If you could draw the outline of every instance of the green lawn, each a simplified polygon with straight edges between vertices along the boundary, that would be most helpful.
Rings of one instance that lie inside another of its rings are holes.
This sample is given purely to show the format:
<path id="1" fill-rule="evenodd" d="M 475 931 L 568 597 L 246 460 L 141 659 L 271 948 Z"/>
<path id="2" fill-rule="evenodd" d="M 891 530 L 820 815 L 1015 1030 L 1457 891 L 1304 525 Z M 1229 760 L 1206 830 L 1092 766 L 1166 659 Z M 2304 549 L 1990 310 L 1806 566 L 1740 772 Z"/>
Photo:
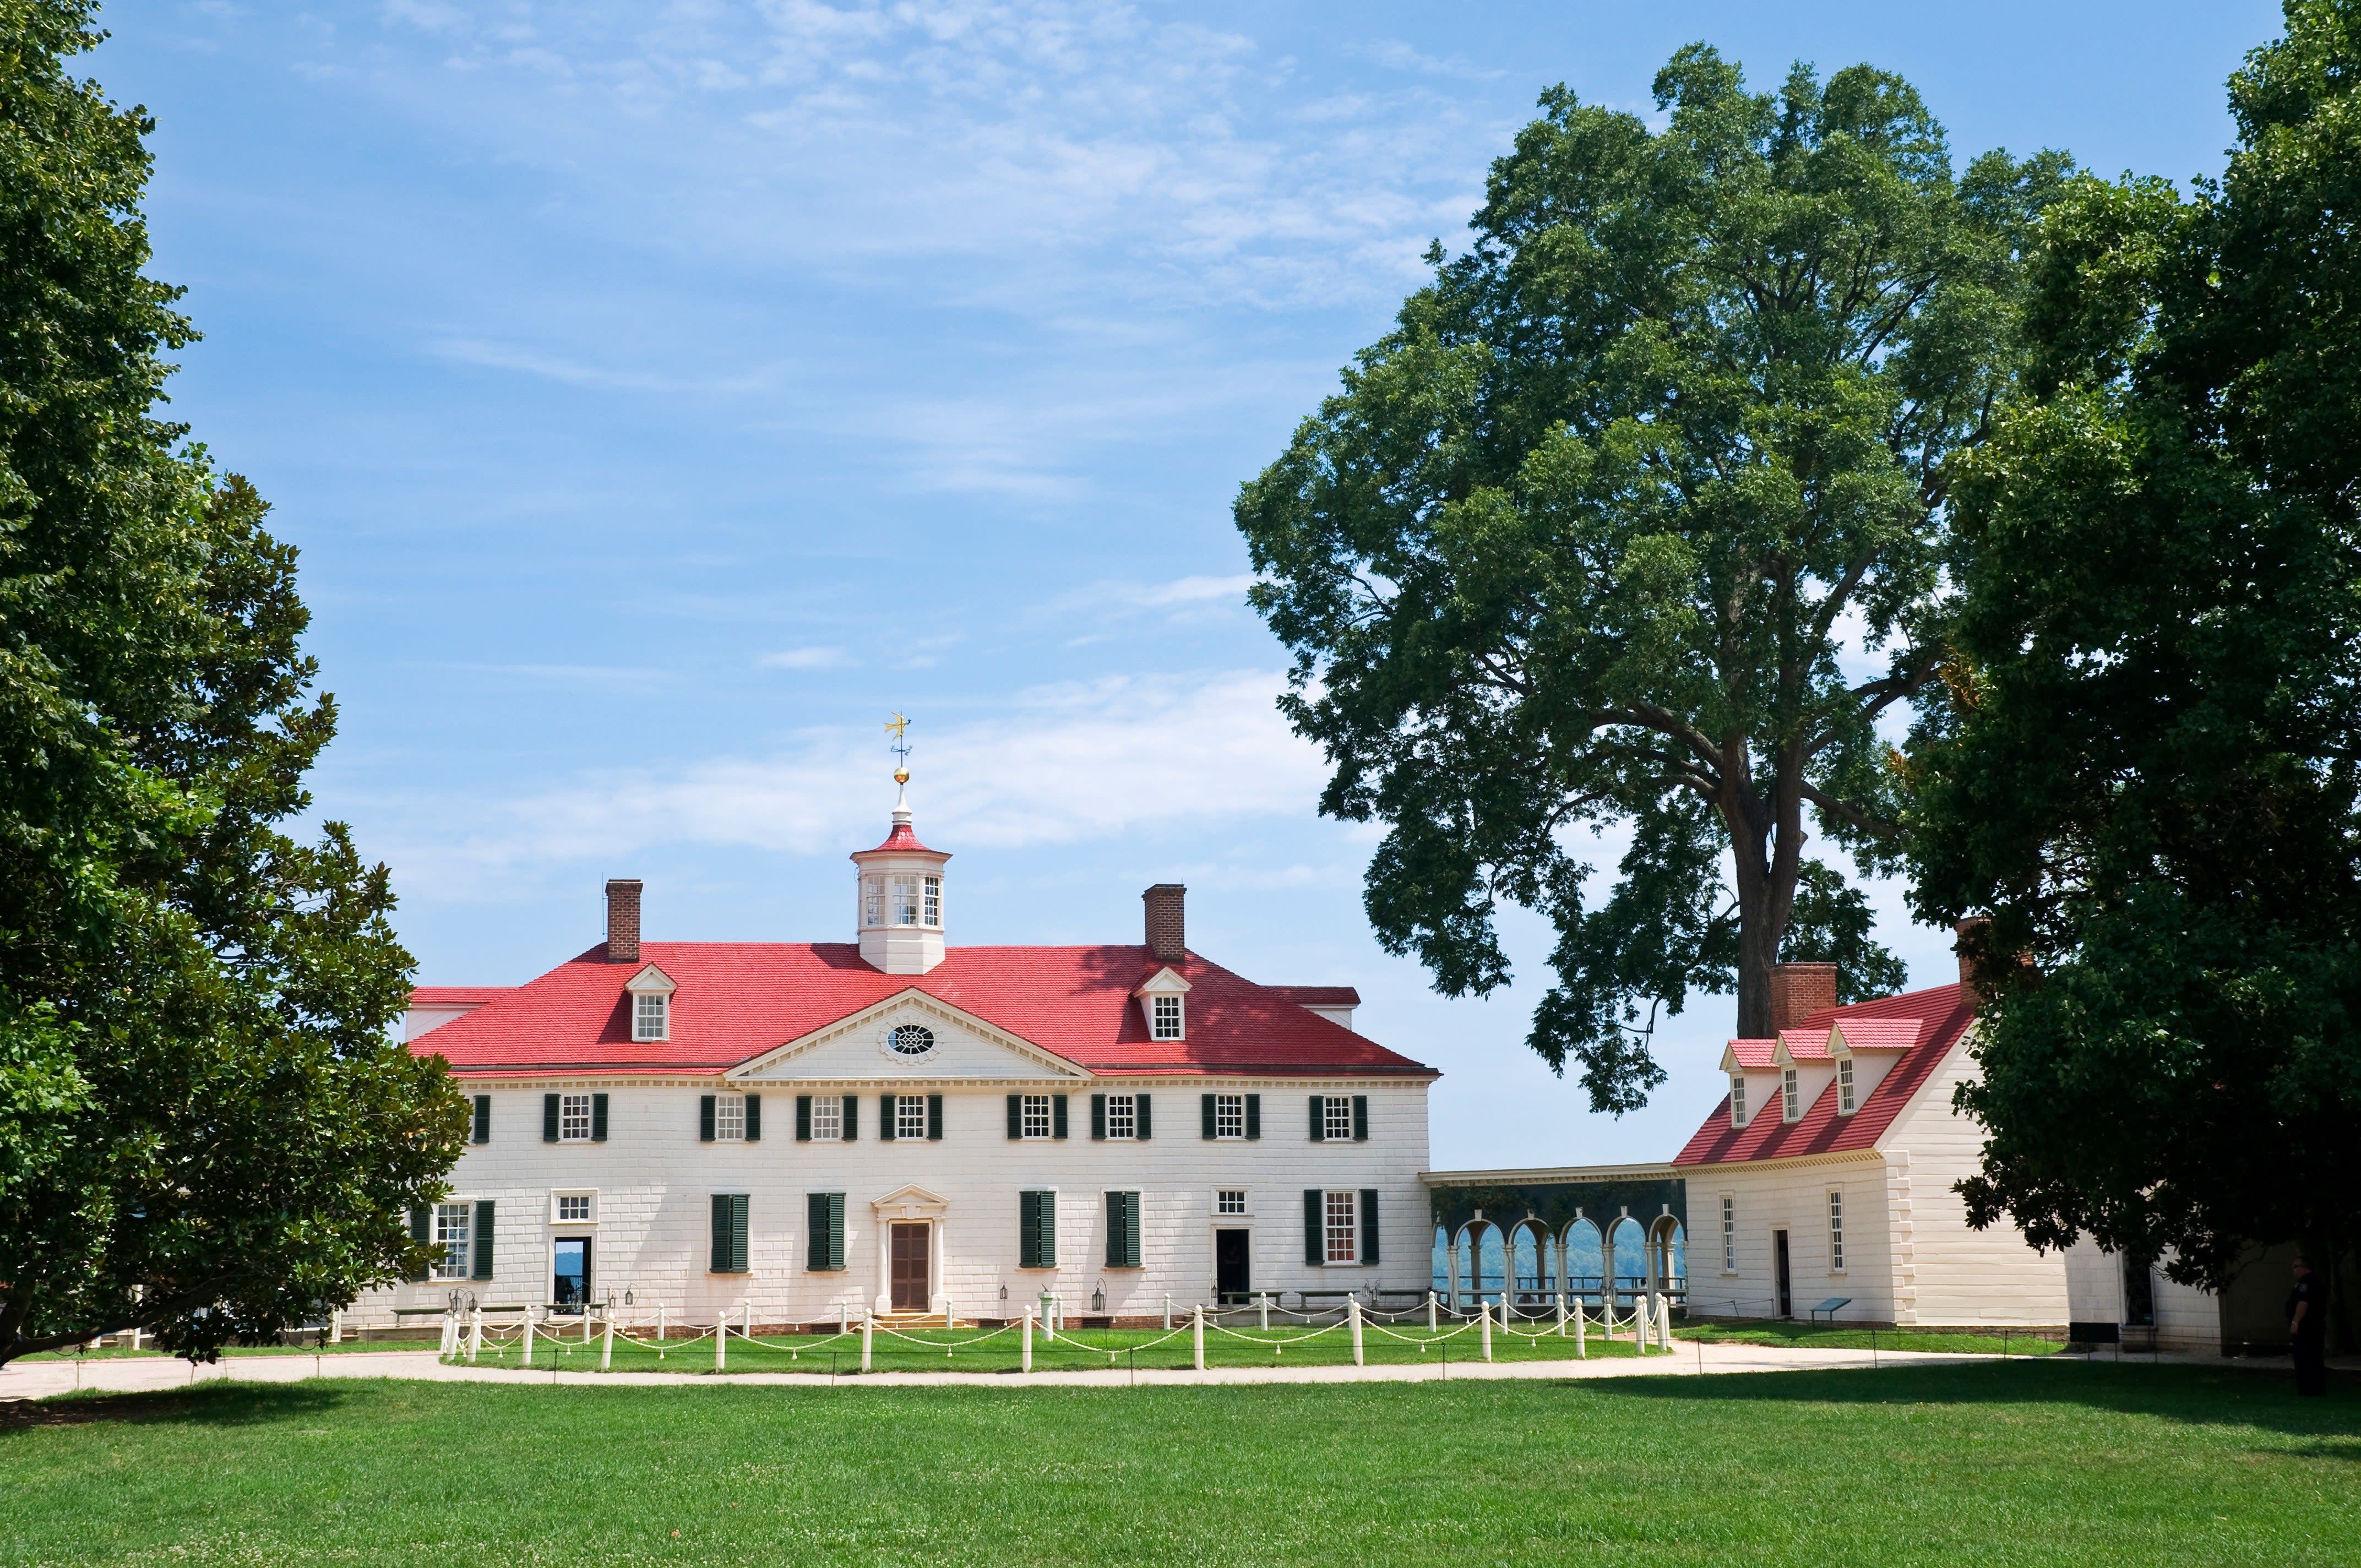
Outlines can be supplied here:
<path id="1" fill-rule="evenodd" d="M 47 1401 L 0 1430 L 0 1560 L 11 1563 L 580 1563 L 1136 1564 L 1469 1564 L 2332 1563 L 2361 1556 L 2361 1402 L 2346 1382 L 2327 1401 L 2296 1401 L 2285 1377 L 2234 1370 L 2042 1361 L 1716 1377 L 1143 1389 L 679 1386 L 551 1387 L 329 1380 Z"/>
<path id="2" fill-rule="evenodd" d="M 2058 1341 L 2019 1334 L 1905 1331 L 1768 1319 L 1701 1323 L 1675 1328 L 1675 1340 L 1833 1349 L 1885 1350 L 1955 1354 L 2044 1355 L 2060 1353 L 2066 1346 Z"/>

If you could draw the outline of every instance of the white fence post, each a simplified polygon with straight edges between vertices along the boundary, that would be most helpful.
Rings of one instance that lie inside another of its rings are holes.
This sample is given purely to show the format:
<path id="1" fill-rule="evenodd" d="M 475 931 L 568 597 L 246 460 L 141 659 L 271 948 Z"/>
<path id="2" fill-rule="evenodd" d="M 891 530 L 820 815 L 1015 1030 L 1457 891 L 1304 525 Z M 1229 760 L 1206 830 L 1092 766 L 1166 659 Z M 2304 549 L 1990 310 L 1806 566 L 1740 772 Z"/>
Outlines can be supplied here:
<path id="1" fill-rule="evenodd" d="M 342 1342 L 343 1332 L 343 1309 L 334 1309 L 331 1313 L 330 1321 L 329 1343 L 337 1343 Z"/>
<path id="2" fill-rule="evenodd" d="M 522 1340 L 522 1366 L 531 1366 L 533 1340 L 533 1321 L 530 1309 L 523 1315 L 523 1331 Z"/>
<path id="3" fill-rule="evenodd" d="M 752 1316 L 751 1297 L 742 1303 L 743 1323 L 741 1329 L 741 1336 L 752 1340 Z"/>
<path id="4" fill-rule="evenodd" d="M 1492 1339 L 1492 1323 L 1489 1300 L 1479 1300 L 1479 1314 L 1481 1321 L 1481 1354 L 1484 1361 L 1488 1364 L 1493 1360 Z"/>
<path id="5" fill-rule="evenodd" d="M 727 1330 L 726 1318 L 718 1312 L 714 1332 L 715 1340 L 714 1370 L 719 1373 L 725 1369 L 725 1351 Z"/>
<path id="6" fill-rule="evenodd" d="M 1203 1307 L 1201 1303 L 1192 1309 L 1193 1343 L 1193 1368 L 1200 1373 L 1205 1370 Z"/>
<path id="7" fill-rule="evenodd" d="M 873 1315 L 864 1315 L 862 1338 L 861 1372 L 868 1373 L 872 1366 L 873 1326 Z"/>
<path id="8" fill-rule="evenodd" d="M 1431 1288 L 1427 1294 L 1427 1326 L 1431 1333 L 1437 1329 L 1437 1293 Z"/>
<path id="9" fill-rule="evenodd" d="M 1030 1374 L 1033 1367 L 1035 1321 L 1034 1309 L 1028 1305 L 1023 1313 L 1020 1365 L 1020 1371 Z"/>
<path id="10" fill-rule="evenodd" d="M 656 1337 L 661 1350 L 662 1343 L 667 1338 L 667 1307 L 660 1302 L 657 1314 L 658 1320 Z"/>
<path id="11" fill-rule="evenodd" d="M 610 1311 L 604 1321 L 600 1368 L 602 1372 L 610 1370 L 614 1338 L 614 1321 Z"/>
<path id="12" fill-rule="evenodd" d="M 1364 1366 L 1362 1320 L 1360 1305 L 1356 1297 L 1348 1298 L 1348 1308 L 1352 1353 L 1354 1365 L 1357 1367 Z"/>
<path id="13" fill-rule="evenodd" d="M 1171 1294 L 1168 1291 L 1163 1294 L 1162 1332 L 1170 1332 L 1171 1326 Z"/>
<path id="14" fill-rule="evenodd" d="M 483 1313 L 481 1308 L 478 1307 L 471 1313 L 467 1354 L 468 1361 L 471 1365 L 477 1362 L 480 1354 L 482 1332 Z"/>
<path id="15" fill-rule="evenodd" d="M 1268 1291 L 1257 1294 L 1259 1311 L 1259 1326 L 1262 1331 L 1268 1332 L 1269 1325 L 1268 1320 L 1270 1301 Z"/>
<path id="16" fill-rule="evenodd" d="M 1660 1343 L 1668 1354 L 1673 1349 L 1672 1326 L 1669 1296 L 1659 1296 L 1658 1300 L 1659 1312 Z"/>
<path id="17" fill-rule="evenodd" d="M 1555 1303 L 1556 1330 L 1559 1337 L 1564 1337 L 1567 1314 L 1566 1296 L 1562 1287 L 1556 1295 Z"/>

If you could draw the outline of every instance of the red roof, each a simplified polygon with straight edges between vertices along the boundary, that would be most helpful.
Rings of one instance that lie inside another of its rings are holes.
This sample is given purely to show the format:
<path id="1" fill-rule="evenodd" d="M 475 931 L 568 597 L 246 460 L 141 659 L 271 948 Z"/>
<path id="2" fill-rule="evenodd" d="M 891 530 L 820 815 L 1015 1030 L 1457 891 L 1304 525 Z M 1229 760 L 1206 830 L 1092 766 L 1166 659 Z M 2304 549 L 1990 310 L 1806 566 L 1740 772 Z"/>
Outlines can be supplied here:
<path id="1" fill-rule="evenodd" d="M 1349 986 L 1266 986 L 1264 990 L 1296 1004 L 1308 1007 L 1358 1007 L 1361 1000 L 1356 988 Z"/>
<path id="2" fill-rule="evenodd" d="M 1828 1049 L 1830 1030 L 1824 1026 L 1820 1028 L 1793 1028 L 1781 1031 L 1780 1041 L 1785 1045 L 1790 1058 L 1797 1061 L 1813 1061 L 1831 1059 Z"/>
<path id="3" fill-rule="evenodd" d="M 1865 1018 L 1842 1020 L 1841 1032 L 1846 1045 L 1850 1050 L 1906 1050 L 1916 1044 L 1923 1021 L 1916 1017 L 1903 1018 Z"/>
<path id="4" fill-rule="evenodd" d="M 851 858 L 858 860 L 869 855 L 889 851 L 914 852 L 942 856 L 946 861 L 951 857 L 946 852 L 933 850 L 919 841 L 911 824 L 906 821 L 896 821 L 886 839 L 871 850 L 858 852 Z"/>
<path id="5" fill-rule="evenodd" d="M 478 1007 L 511 993 L 515 987 L 421 986 L 412 989 L 410 1004 L 414 1008 Z"/>
<path id="6" fill-rule="evenodd" d="M 1172 967 L 1189 981 L 1186 1040 L 1151 1041 L 1133 989 L 1163 968 L 1143 946 L 954 948 L 925 975 L 889 975 L 873 969 L 849 943 L 787 944 L 652 942 L 642 944 L 642 962 L 656 963 L 676 983 L 667 1042 L 632 1042 L 624 983 L 642 965 L 606 963 L 601 945 L 413 1041 L 413 1051 L 444 1056 L 456 1072 L 719 1072 L 908 990 L 932 995 L 1094 1073 L 1179 1075 L 1245 1073 L 1433 1075 L 1433 1070 L 1304 1009 L 1282 988 L 1261 987 L 1192 953 Z"/>
<path id="7" fill-rule="evenodd" d="M 1675 1167 L 1763 1160 L 1871 1148 L 1966 1032 L 1975 1016 L 1957 983 L 1815 1013 L 1802 1022 L 1806 1029 L 1841 1025 L 1850 1041 L 1857 1022 L 1916 1023 L 1916 1031 L 1907 1049 L 1850 1116 L 1837 1114 L 1837 1085 L 1828 1085 L 1796 1123 L 1785 1123 L 1774 1114 L 1758 1114 L 1743 1128 L 1730 1126 L 1728 1096 L 1672 1161 Z M 1733 1048 L 1767 1042 L 1730 1042 Z"/>
<path id="8" fill-rule="evenodd" d="M 1773 1055 L 1779 1042 L 1772 1038 L 1759 1039 L 1732 1039 L 1728 1042 L 1729 1052 L 1735 1056 L 1741 1067 L 1768 1069 L 1773 1066 Z"/>

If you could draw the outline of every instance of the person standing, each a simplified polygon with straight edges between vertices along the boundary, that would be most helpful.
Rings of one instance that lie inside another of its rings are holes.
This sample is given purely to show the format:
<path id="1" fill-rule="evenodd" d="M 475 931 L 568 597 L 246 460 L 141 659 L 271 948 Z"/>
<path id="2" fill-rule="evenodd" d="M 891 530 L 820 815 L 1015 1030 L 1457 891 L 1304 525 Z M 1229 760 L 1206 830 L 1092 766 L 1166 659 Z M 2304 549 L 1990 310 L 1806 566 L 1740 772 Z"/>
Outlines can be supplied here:
<path id="1" fill-rule="evenodd" d="M 2286 1300 L 2298 1396 L 2321 1396 L 2326 1393 L 2325 1345 L 2325 1321 L 2322 1290 L 2308 1259 L 2301 1255 L 2293 1262 L 2294 1286 Z"/>

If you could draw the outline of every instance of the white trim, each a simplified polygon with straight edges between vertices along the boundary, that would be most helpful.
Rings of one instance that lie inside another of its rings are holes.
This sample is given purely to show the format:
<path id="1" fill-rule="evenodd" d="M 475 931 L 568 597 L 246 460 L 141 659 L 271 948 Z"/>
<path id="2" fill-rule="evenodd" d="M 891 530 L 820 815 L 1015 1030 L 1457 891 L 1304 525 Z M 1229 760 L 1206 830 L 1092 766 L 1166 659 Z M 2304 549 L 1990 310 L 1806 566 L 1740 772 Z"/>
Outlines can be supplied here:
<path id="1" fill-rule="evenodd" d="M 752 1080 L 753 1075 L 883 1021 L 885 1014 L 896 1009 L 911 1008 L 968 1030 L 1051 1069 L 1051 1073 L 1082 1081 L 1096 1076 L 1079 1064 L 1049 1051 L 980 1016 L 945 1002 L 914 984 L 781 1045 L 749 1058 L 719 1075 L 727 1080 Z"/>
<path id="2" fill-rule="evenodd" d="M 1254 1218 L 1253 1190 L 1252 1185 L 1224 1186 L 1219 1184 L 1209 1190 L 1209 1212 L 1221 1228 L 1237 1228 L 1226 1223 Z M 1237 1192 L 1246 1207 L 1234 1211 L 1224 1211 L 1221 1206 L 1221 1199 L 1224 1192 Z"/>
<path id="3" fill-rule="evenodd" d="M 598 1189 L 568 1188 L 550 1190 L 546 1210 L 548 1224 L 553 1227 L 597 1226 L 598 1223 Z M 559 1213 L 561 1199 L 588 1198 L 588 1218 L 564 1218 Z"/>

